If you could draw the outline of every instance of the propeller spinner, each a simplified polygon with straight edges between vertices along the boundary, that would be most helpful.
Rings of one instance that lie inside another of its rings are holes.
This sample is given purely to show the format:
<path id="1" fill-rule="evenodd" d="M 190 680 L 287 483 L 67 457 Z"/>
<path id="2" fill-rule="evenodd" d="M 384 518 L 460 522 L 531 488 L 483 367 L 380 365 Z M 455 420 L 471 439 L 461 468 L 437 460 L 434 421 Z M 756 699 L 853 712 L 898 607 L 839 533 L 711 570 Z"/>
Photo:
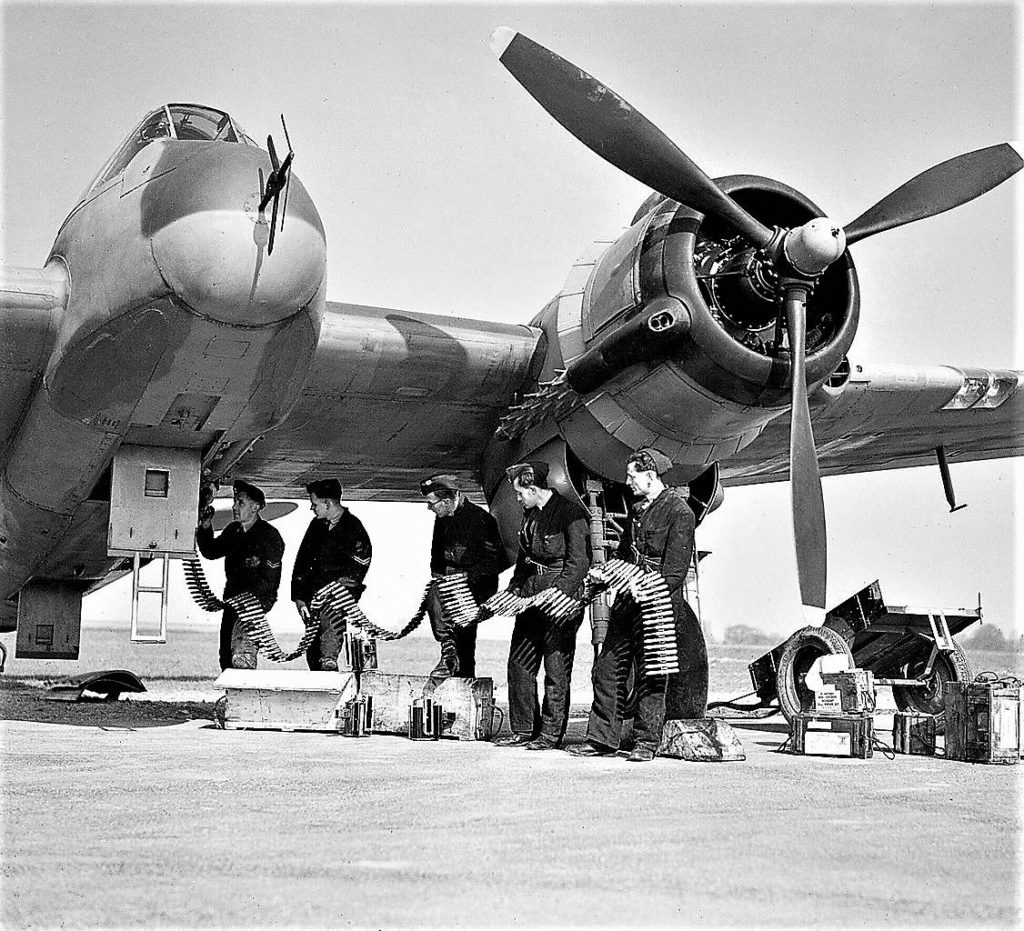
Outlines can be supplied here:
<path id="1" fill-rule="evenodd" d="M 556 54 L 506 26 L 494 31 L 490 44 L 503 65 L 559 123 L 595 153 L 664 196 L 694 210 L 718 218 L 758 249 L 756 263 L 773 274 L 761 277 L 776 282 L 776 298 L 784 308 L 791 361 L 790 473 L 793 521 L 801 599 L 806 606 L 825 608 L 827 569 L 826 530 L 820 475 L 809 412 L 805 371 L 807 300 L 821 274 L 845 253 L 847 246 L 874 234 L 947 211 L 989 191 L 1024 167 L 1024 162 L 1010 144 L 1002 144 L 962 155 L 925 171 L 898 188 L 843 229 L 827 218 L 816 218 L 796 228 L 770 230 L 737 203 L 650 121 L 608 87 Z"/>

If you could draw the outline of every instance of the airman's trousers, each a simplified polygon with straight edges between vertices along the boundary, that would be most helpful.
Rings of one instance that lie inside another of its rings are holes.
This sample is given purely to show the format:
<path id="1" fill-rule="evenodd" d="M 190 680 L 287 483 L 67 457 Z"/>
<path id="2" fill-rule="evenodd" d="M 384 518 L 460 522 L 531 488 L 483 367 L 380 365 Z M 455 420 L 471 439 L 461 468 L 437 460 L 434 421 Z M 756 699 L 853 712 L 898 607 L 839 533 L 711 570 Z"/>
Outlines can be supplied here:
<path id="1" fill-rule="evenodd" d="M 536 736 L 541 733 L 558 743 L 565 733 L 570 707 L 570 687 L 577 632 L 583 620 L 582 611 L 569 619 L 555 622 L 538 609 L 531 609 L 517 616 L 511 639 L 508 663 L 508 687 L 511 730 L 517 734 Z M 542 705 L 537 702 L 537 676 L 542 664 L 544 668 L 544 696 Z"/>
<path id="2" fill-rule="evenodd" d="M 233 609 L 227 606 L 222 615 L 219 642 L 219 662 L 222 670 L 230 668 L 245 669 L 256 669 L 258 650 L 256 644 L 249 639 L 241 622 Z"/>
<path id="3" fill-rule="evenodd" d="M 587 737 L 590 742 L 613 748 L 619 748 L 630 679 L 636 683 L 636 697 L 633 729 L 635 744 L 657 750 L 665 720 L 702 718 L 706 710 L 708 679 L 708 663 L 705 643 L 698 619 L 683 598 L 677 596 L 673 601 L 680 672 L 667 675 L 646 676 L 641 674 L 643 632 L 639 609 L 632 603 L 616 605 L 612 612 L 607 636 L 592 673 L 594 699 L 589 719 Z"/>
<path id="4" fill-rule="evenodd" d="M 477 626 L 456 627 L 446 616 L 435 585 L 428 595 L 427 608 L 433 634 L 441 647 L 441 655 L 438 664 L 430 674 L 431 678 L 438 679 L 454 676 L 472 678 L 475 674 L 475 654 L 477 635 Z"/>

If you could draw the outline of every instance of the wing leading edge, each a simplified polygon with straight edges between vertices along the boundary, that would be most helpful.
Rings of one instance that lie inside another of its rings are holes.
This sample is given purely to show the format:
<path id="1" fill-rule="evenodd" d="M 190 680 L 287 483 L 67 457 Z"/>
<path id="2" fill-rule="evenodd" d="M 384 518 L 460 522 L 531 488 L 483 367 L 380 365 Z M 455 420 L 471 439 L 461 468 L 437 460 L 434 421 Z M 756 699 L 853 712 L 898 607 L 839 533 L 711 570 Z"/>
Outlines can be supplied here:
<path id="1" fill-rule="evenodd" d="M 934 464 L 936 447 L 943 445 L 950 463 L 1024 455 L 1024 373 L 1010 370 L 959 369 L 952 366 L 853 365 L 848 382 L 840 389 L 822 388 L 811 402 L 814 437 L 823 476 L 902 468 Z M 778 481 L 788 478 L 788 412 L 768 424 L 758 438 L 722 464 L 722 479 L 729 485 L 739 485 Z"/>

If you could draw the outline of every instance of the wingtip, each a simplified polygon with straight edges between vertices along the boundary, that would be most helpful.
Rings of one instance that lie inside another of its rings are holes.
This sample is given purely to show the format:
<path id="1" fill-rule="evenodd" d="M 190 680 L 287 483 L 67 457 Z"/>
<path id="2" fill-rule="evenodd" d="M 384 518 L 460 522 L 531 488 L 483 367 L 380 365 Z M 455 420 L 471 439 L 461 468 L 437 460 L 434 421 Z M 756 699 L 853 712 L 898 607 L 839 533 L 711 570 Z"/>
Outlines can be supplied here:
<path id="1" fill-rule="evenodd" d="M 493 52 L 500 60 L 508 47 L 518 34 L 516 30 L 509 28 L 511 27 L 502 26 L 495 29 L 490 36 L 490 45 Z"/>

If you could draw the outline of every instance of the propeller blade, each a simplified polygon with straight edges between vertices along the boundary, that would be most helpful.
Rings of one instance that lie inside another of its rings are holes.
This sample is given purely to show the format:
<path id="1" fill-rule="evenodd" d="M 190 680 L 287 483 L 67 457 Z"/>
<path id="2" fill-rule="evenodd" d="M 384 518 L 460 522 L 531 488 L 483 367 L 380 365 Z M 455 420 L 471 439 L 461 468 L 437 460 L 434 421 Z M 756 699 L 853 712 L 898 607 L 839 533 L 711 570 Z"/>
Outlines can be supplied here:
<path id="1" fill-rule="evenodd" d="M 289 196 L 291 175 L 289 171 L 286 182 L 283 199 L 281 214 L 281 222 L 280 227 L 283 232 L 285 218 L 287 211 L 288 197 Z"/>
<path id="2" fill-rule="evenodd" d="M 290 155 L 292 152 L 292 146 L 283 114 L 281 114 L 281 119 L 283 130 Z"/>
<path id="3" fill-rule="evenodd" d="M 491 44 L 500 61 L 549 114 L 592 151 L 634 178 L 666 196 L 697 211 L 714 216 L 728 224 L 757 246 L 766 246 L 774 234 L 726 194 L 661 131 L 613 91 L 582 70 L 515 30 L 503 26 L 492 33 Z"/>
<path id="4" fill-rule="evenodd" d="M 806 348 L 806 288 L 789 288 L 786 293 L 785 310 L 792 362 L 792 401 L 790 447 L 790 477 L 793 524 L 802 604 L 824 609 L 825 605 L 827 573 L 827 547 L 825 515 L 820 476 L 807 398 L 805 358 Z"/>
<path id="5" fill-rule="evenodd" d="M 1011 145 L 1005 143 L 961 155 L 926 170 L 892 192 L 844 228 L 848 245 L 875 234 L 947 211 L 968 202 L 1001 184 L 1024 166 L 1024 161 Z"/>
<path id="6" fill-rule="evenodd" d="M 270 224 L 269 241 L 268 240 L 267 255 L 272 255 L 275 239 L 275 232 L 277 220 L 279 201 L 280 200 L 279 193 L 275 193 L 273 197 L 272 216 Z"/>
<path id="7" fill-rule="evenodd" d="M 283 201 L 281 211 L 281 230 L 283 231 L 284 223 L 287 212 L 287 208 L 291 177 L 290 168 L 294 157 L 294 153 L 284 117 L 282 112 L 281 119 L 283 130 L 288 148 L 288 154 L 284 162 L 283 171 L 286 175 Z"/>
<path id="8" fill-rule="evenodd" d="M 279 169 L 280 165 L 275 146 L 271 135 L 268 134 L 267 141 L 269 155 L 275 172 Z"/>

